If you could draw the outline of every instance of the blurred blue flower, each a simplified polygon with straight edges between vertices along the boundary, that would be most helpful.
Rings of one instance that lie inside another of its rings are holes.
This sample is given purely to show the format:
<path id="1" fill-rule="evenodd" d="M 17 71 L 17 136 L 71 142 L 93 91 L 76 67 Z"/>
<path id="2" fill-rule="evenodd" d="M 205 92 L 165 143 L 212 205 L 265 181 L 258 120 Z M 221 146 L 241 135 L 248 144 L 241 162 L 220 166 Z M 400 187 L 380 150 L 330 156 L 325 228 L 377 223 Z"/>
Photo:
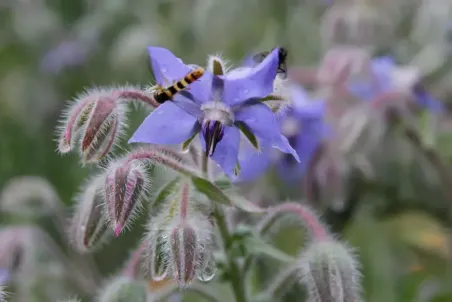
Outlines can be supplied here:
<path id="1" fill-rule="evenodd" d="M 272 93 L 274 80 L 278 63 L 278 54 L 276 49 L 266 57 L 264 61 L 253 68 L 240 68 L 232 70 L 225 75 L 215 76 L 207 70 L 200 79 L 190 85 L 189 89 L 176 94 L 171 101 L 165 102 L 157 108 L 146 118 L 133 135 L 128 143 L 179 144 L 190 139 L 200 132 L 201 144 L 210 157 L 217 162 L 228 176 L 233 176 L 237 166 L 240 141 L 240 132 L 239 127 L 244 125 L 261 141 L 277 148 L 283 152 L 292 154 L 298 160 L 297 154 L 288 141 L 280 132 L 275 115 L 267 106 L 261 103 L 260 99 L 265 97 Z M 155 77 L 158 85 L 165 86 L 181 79 L 194 68 L 186 65 L 169 50 L 158 47 L 148 47 Z"/>
<path id="2" fill-rule="evenodd" d="M 373 101 L 380 95 L 392 91 L 396 88 L 394 81 L 394 72 L 397 66 L 393 58 L 385 56 L 372 59 L 370 66 L 371 78 L 364 78 L 354 79 L 348 84 L 348 88 L 351 93 L 358 98 L 365 101 Z M 444 110 L 444 105 L 439 101 L 435 99 L 418 85 L 418 83 L 414 83 L 413 87 L 411 87 L 411 91 L 416 104 L 429 110 L 434 112 L 438 112 Z"/>
<path id="3" fill-rule="evenodd" d="M 303 88 L 299 86 L 293 86 L 291 91 L 292 95 L 292 105 L 277 116 L 280 131 L 287 137 L 291 145 L 296 151 L 301 161 L 297 162 L 291 157 L 274 150 L 268 143 L 261 143 L 261 149 L 258 151 L 251 147 L 251 143 L 243 142 L 243 151 L 239 156 L 241 170 L 241 174 L 233 179 L 236 182 L 242 182 L 251 181 L 259 177 L 271 166 L 275 165 L 281 177 L 288 183 L 299 180 L 304 174 L 313 156 L 328 133 L 328 128 L 324 122 L 325 102 L 321 101 L 311 100 Z"/>
<path id="4" fill-rule="evenodd" d="M 8 269 L 4 268 L 0 268 L 0 285 L 3 285 L 7 283 L 10 277 L 10 274 Z"/>
<path id="5" fill-rule="evenodd" d="M 68 67 L 78 66 L 82 64 L 86 61 L 89 51 L 89 47 L 83 43 L 75 40 L 65 40 L 57 45 L 57 46 L 51 49 L 46 53 L 44 55 L 41 61 L 41 69 L 45 72 L 53 74 L 58 74 L 64 69 Z"/>

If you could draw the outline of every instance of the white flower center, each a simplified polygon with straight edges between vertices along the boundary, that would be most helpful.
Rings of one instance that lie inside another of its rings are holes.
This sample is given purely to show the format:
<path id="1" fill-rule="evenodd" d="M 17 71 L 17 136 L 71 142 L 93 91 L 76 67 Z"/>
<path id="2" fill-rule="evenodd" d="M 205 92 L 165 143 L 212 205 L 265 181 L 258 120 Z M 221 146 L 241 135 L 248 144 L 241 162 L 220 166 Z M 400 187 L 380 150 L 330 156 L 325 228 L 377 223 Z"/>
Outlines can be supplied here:
<path id="1" fill-rule="evenodd" d="M 231 108 L 227 105 L 219 101 L 214 101 L 203 104 L 201 107 L 201 111 L 203 112 L 205 121 L 218 121 L 225 125 L 230 126 L 234 123 L 235 119 L 235 115 Z"/>

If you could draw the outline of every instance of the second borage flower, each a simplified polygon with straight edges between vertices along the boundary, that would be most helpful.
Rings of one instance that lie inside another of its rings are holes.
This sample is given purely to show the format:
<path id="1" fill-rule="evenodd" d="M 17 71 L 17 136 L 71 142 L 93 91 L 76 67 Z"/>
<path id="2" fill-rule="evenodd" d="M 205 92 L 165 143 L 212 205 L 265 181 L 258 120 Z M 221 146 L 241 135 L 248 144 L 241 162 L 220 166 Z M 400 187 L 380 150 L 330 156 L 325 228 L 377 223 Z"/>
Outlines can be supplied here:
<path id="1" fill-rule="evenodd" d="M 204 150 L 213 160 L 217 162 L 228 176 L 235 175 L 237 170 L 240 139 L 243 131 L 248 131 L 255 135 L 259 140 L 276 148 L 283 152 L 292 154 L 297 161 L 299 161 L 297 153 L 290 145 L 286 137 L 281 134 L 275 115 L 261 100 L 273 92 L 273 82 L 275 78 L 278 65 L 278 48 L 276 48 L 260 63 L 252 68 L 244 68 L 234 69 L 222 75 L 215 75 L 209 71 L 205 72 L 203 76 L 195 82 L 191 84 L 189 88 L 174 95 L 173 100 L 164 103 L 157 108 L 146 118 L 133 135 L 128 143 L 175 144 L 179 144 L 191 141 L 197 134 L 201 133 L 200 140 Z M 167 49 L 156 47 L 149 47 L 148 51 L 151 59 L 153 71 L 158 85 L 165 86 L 182 79 L 194 68 L 185 64 Z"/>

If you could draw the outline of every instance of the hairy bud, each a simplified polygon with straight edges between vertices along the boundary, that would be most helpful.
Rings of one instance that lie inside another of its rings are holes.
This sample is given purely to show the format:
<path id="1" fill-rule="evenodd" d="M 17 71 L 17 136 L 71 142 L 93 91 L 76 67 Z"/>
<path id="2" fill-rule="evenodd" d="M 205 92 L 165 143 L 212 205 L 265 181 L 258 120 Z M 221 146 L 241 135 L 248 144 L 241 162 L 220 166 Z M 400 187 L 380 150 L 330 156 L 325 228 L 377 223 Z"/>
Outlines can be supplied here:
<path id="1" fill-rule="evenodd" d="M 344 85 L 349 80 L 353 78 L 364 77 L 369 74 L 370 62 L 370 53 L 362 48 L 350 46 L 339 46 L 331 49 L 326 53 L 322 61 L 318 70 L 317 77 L 320 84 L 325 85 Z"/>
<path id="2" fill-rule="evenodd" d="M 170 240 L 173 263 L 173 270 L 174 278 L 178 283 L 180 287 L 184 287 L 192 281 L 195 275 L 197 250 L 197 237 L 194 229 L 187 225 L 181 225 L 172 230 Z"/>
<path id="3" fill-rule="evenodd" d="M 58 150 L 62 153 L 66 153 L 71 151 L 78 145 L 83 164 L 92 163 L 99 161 L 112 150 L 125 125 L 126 109 L 125 105 L 119 101 L 114 91 L 99 91 L 93 90 L 86 93 L 75 100 L 66 113 L 66 117 L 60 130 L 60 134 Z"/>
<path id="4" fill-rule="evenodd" d="M 324 16 L 322 22 L 322 37 L 324 46 L 327 48 L 340 45 L 352 45 L 361 47 L 372 50 L 385 45 L 391 41 L 392 28 L 392 24 L 382 12 L 378 10 L 375 6 L 357 1 L 349 1 L 345 3 L 339 3 L 331 6 Z"/>
<path id="5" fill-rule="evenodd" d="M 358 264 L 352 252 L 343 244 L 329 238 L 329 239 L 319 241 L 315 240 L 302 252 L 299 263 L 301 276 L 301 281 L 307 288 L 310 302 L 334 301 L 335 302 L 355 302 L 362 301 L 361 296 L 361 288 L 360 281 L 361 275 L 358 268 Z"/>
<path id="6" fill-rule="evenodd" d="M 152 219 L 149 226 L 146 240 L 148 247 L 145 252 L 144 263 L 152 279 L 159 281 L 163 280 L 170 276 L 177 282 L 180 287 L 187 287 L 195 277 L 199 280 L 207 282 L 211 280 L 214 276 L 216 271 L 216 266 L 211 252 L 212 244 L 212 226 L 206 217 L 202 216 L 184 202 L 189 196 L 187 185 L 184 185 L 181 191 L 181 202 L 180 204 L 175 201 L 159 215 Z M 190 214 L 184 214 L 185 210 Z"/>
<path id="7" fill-rule="evenodd" d="M 102 188 L 104 176 L 100 175 L 88 180 L 86 184 L 82 188 L 81 193 L 77 196 L 76 207 L 70 228 L 70 238 L 78 251 L 83 252 L 91 251 L 101 245 L 108 237 L 108 226 L 106 214 L 104 210 L 104 200 L 102 194 Z"/>
<path id="8" fill-rule="evenodd" d="M 98 302 L 127 302 L 131 301 L 138 302 L 148 302 L 147 285 L 144 281 L 139 280 L 135 280 L 129 277 L 123 276 L 119 276 L 110 281 L 99 294 Z"/>
<path id="9" fill-rule="evenodd" d="M 5 213 L 9 213 L 21 217 L 31 218 L 43 215 L 48 215 L 59 211 L 60 205 L 60 201 L 54 188 L 46 179 L 35 176 L 19 176 L 11 179 L 7 182 L 5 184 L 0 197 L 0 210 Z"/>
<path id="10" fill-rule="evenodd" d="M 117 237 L 121 232 L 133 219 L 141 205 L 141 201 L 145 195 L 149 184 L 145 168 L 136 162 L 126 161 L 115 162 L 107 172 L 106 176 L 105 191 L 105 197 L 109 220 L 113 227 Z"/>

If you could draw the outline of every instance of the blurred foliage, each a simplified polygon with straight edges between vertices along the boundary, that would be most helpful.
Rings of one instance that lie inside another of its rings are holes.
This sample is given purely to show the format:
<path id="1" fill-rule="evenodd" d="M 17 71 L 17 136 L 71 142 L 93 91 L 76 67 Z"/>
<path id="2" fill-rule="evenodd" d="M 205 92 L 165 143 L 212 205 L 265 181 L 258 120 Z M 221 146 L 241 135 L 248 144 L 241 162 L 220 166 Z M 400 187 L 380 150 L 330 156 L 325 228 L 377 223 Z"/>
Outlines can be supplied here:
<path id="1" fill-rule="evenodd" d="M 61 157 L 56 153 L 54 130 L 65 101 L 89 86 L 125 84 L 148 85 L 152 79 L 145 46 L 159 45 L 170 49 L 187 62 L 204 63 L 207 54 L 221 52 L 227 57 L 238 61 L 249 52 L 284 45 L 290 52 L 289 65 L 316 66 L 326 52 L 324 14 L 331 4 L 320 0 L 228 0 L 154 0 L 150 1 L 94 0 L 3 0 L 0 5 L 0 188 L 6 186 L 8 180 L 19 175 L 38 175 L 48 180 L 56 190 L 63 203 L 70 207 L 72 197 L 90 170 L 82 170 L 75 155 Z M 452 301 L 451 243 L 450 228 L 452 221 L 452 196 L 446 194 L 452 188 L 452 183 L 440 184 L 435 169 L 414 151 L 389 134 L 383 141 L 374 178 L 369 180 L 356 171 L 350 179 L 347 207 L 342 213 L 329 209 L 323 214 L 327 222 L 355 247 L 362 262 L 366 300 L 378 302 Z M 371 41 L 382 41 L 373 53 L 393 55 L 398 62 L 415 65 L 421 68 L 427 89 L 449 106 L 452 102 L 451 78 L 452 4 L 447 0 L 414 1 L 410 0 L 365 0 L 359 2 L 375 8 L 376 20 L 382 20 Z M 115 272 L 138 240 L 144 220 L 138 222 L 132 232 L 113 241 L 108 248 L 94 254 L 100 269 L 107 276 Z M 425 140 L 444 160 L 447 170 L 452 162 L 452 134 L 449 130 L 451 118 L 448 112 L 440 124 L 443 130 L 433 140 L 425 126 Z M 57 241 L 59 226 L 40 218 L 39 222 Z M 16 224 L 23 221 L 2 211 L 1 222 Z M 285 246 L 297 233 L 286 232 L 277 238 Z M 147 112 L 135 112 L 130 129 L 134 129 Z M 57 290 L 35 301 L 65 297 Z M 334 5 L 351 1 L 337 0 Z M 65 258 L 70 253 L 64 248 Z"/>

